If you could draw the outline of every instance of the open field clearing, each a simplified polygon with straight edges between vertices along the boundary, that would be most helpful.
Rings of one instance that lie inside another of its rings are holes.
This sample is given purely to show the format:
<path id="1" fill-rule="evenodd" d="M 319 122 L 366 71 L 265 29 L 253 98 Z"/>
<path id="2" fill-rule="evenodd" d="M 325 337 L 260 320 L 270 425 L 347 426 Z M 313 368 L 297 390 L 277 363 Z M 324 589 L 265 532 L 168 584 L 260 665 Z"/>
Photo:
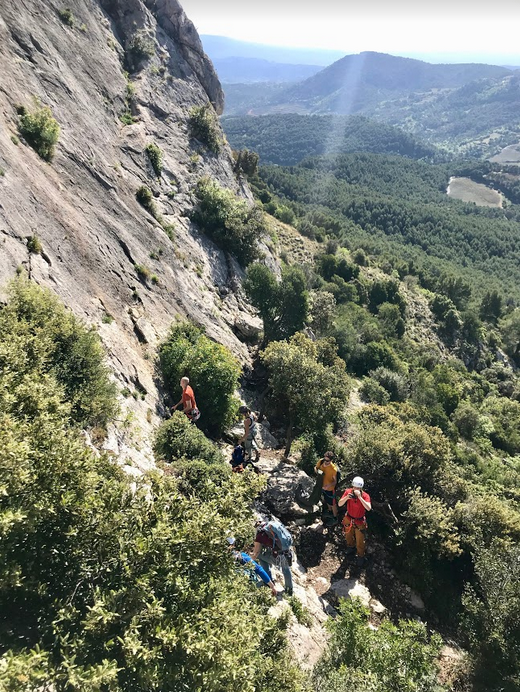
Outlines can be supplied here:
<path id="1" fill-rule="evenodd" d="M 505 147 L 500 153 L 490 158 L 490 162 L 503 163 L 516 163 L 520 162 L 520 143 Z"/>
<path id="2" fill-rule="evenodd" d="M 458 199 L 465 202 L 474 203 L 478 206 L 498 207 L 502 207 L 503 196 L 498 192 L 489 188 L 483 184 L 477 183 L 468 178 L 463 177 L 459 178 L 451 178 L 450 182 L 447 189 L 447 194 L 451 197 Z"/>

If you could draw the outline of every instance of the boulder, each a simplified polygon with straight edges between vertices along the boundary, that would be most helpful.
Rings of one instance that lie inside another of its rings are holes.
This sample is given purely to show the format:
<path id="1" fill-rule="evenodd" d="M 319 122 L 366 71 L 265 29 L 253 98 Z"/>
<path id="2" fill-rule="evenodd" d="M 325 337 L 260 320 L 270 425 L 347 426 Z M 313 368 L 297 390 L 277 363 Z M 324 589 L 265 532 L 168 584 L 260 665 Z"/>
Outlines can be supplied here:
<path id="1" fill-rule="evenodd" d="M 239 338 L 241 338 L 249 342 L 259 342 L 263 327 L 261 320 L 246 313 L 242 313 L 237 315 L 234 322 L 234 328 Z"/>

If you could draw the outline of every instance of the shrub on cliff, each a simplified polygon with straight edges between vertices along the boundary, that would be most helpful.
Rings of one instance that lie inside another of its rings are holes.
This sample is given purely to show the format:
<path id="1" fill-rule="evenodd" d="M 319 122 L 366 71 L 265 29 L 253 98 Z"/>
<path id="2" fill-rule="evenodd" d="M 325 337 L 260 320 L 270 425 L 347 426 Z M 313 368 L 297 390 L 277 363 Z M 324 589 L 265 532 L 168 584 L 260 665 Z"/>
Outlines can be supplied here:
<path id="1" fill-rule="evenodd" d="M 7 305 L 0 310 L 0 367 L 5 373 L 16 372 L 18 378 L 23 377 L 27 382 L 55 378 L 70 405 L 70 417 L 80 425 L 105 425 L 117 410 L 116 387 L 110 380 L 104 351 L 97 333 L 84 325 L 70 312 L 59 301 L 50 291 L 40 288 L 23 277 L 18 277 L 9 287 Z M 39 407 L 35 388 L 34 398 L 28 383 L 26 403 L 28 412 Z"/>
<path id="2" fill-rule="evenodd" d="M 266 229 L 262 211 L 255 205 L 251 206 L 246 201 L 238 199 L 230 190 L 222 188 L 210 179 L 204 178 L 198 182 L 195 193 L 199 201 L 192 215 L 193 220 L 218 246 L 234 255 L 242 265 L 247 265 L 259 256 L 258 240 L 265 234 Z"/>
<path id="3" fill-rule="evenodd" d="M 214 111 L 211 105 L 208 104 L 200 107 L 195 107 L 191 109 L 188 122 L 190 130 L 191 136 L 206 145 L 214 154 L 218 154 L 221 150 L 222 142 L 220 135 L 217 119 Z"/>
<path id="4" fill-rule="evenodd" d="M 18 108 L 19 118 L 19 129 L 20 133 L 31 147 L 36 151 L 41 158 L 47 161 L 51 161 L 55 152 L 55 146 L 59 138 L 60 128 L 58 123 L 53 116 L 49 107 L 38 105 L 34 111 L 30 112 L 23 106 Z"/>

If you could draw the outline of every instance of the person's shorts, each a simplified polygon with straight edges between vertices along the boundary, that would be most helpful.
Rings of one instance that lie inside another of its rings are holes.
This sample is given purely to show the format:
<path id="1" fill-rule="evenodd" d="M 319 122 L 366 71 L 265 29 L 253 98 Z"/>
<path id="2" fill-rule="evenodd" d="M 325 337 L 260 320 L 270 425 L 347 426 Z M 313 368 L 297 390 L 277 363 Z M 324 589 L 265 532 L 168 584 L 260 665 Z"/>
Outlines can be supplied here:
<path id="1" fill-rule="evenodd" d="M 334 505 L 335 501 L 334 491 L 322 490 L 322 492 L 323 498 L 327 505 L 332 506 Z"/>

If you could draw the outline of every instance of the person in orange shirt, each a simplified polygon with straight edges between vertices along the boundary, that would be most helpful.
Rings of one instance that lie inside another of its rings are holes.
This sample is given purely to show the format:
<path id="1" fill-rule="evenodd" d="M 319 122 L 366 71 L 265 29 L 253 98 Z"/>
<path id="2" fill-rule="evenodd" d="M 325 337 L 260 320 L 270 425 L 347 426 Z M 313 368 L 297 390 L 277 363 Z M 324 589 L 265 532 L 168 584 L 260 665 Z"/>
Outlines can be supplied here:
<path id="1" fill-rule="evenodd" d="M 338 517 L 338 506 L 335 500 L 335 493 L 338 477 L 338 468 L 333 462 L 334 454 L 328 450 L 322 459 L 316 464 L 315 469 L 316 473 L 320 471 L 324 474 L 322 490 L 323 501 L 332 513 L 334 517 Z"/>
<path id="2" fill-rule="evenodd" d="M 173 406 L 172 410 L 176 410 L 182 403 L 184 413 L 192 423 L 196 422 L 200 417 L 200 413 L 197 407 L 194 392 L 192 388 L 189 384 L 189 377 L 182 377 L 180 381 L 180 385 L 183 391 L 181 399 L 177 404 Z"/>

